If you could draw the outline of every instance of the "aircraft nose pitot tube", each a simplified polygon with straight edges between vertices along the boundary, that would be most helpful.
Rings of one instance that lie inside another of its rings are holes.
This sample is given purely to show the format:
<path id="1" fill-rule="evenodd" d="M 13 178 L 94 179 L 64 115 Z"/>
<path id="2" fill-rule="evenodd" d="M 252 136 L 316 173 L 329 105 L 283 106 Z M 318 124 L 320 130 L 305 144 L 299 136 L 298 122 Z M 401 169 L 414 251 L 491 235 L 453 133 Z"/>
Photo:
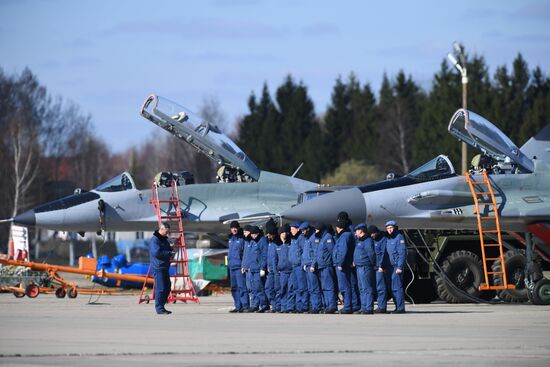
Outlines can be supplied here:
<path id="1" fill-rule="evenodd" d="M 345 210 L 349 215 L 350 219 L 355 223 L 365 222 L 366 218 L 366 207 L 364 198 L 362 192 L 357 188 L 352 188 L 344 190 L 326 194 L 316 198 L 308 200 L 302 203 L 284 211 L 281 215 L 284 219 L 324 223 L 331 224 L 335 223 L 338 213 Z"/>

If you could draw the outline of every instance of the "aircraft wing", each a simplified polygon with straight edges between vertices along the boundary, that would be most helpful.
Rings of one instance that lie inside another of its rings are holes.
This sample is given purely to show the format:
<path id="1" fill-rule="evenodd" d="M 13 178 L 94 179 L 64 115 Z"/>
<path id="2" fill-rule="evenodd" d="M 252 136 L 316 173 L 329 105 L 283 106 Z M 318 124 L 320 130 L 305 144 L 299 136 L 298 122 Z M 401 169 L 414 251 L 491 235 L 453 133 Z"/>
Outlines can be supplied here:
<path id="1" fill-rule="evenodd" d="M 507 157 L 526 171 L 530 172 L 534 171 L 534 162 L 526 156 L 506 135 L 490 122 L 481 116 L 465 109 L 459 109 L 453 116 L 448 127 L 449 132 L 460 140 L 490 156 L 499 161 L 504 161 Z"/>
<path id="2" fill-rule="evenodd" d="M 257 181 L 260 175 L 260 170 L 238 146 L 227 136 L 221 132 L 217 126 L 207 121 L 180 105 L 162 97 L 152 94 L 145 101 L 140 111 L 141 115 L 150 121 L 199 150 L 218 164 L 232 167 L 240 170 L 244 172 L 253 179 Z"/>

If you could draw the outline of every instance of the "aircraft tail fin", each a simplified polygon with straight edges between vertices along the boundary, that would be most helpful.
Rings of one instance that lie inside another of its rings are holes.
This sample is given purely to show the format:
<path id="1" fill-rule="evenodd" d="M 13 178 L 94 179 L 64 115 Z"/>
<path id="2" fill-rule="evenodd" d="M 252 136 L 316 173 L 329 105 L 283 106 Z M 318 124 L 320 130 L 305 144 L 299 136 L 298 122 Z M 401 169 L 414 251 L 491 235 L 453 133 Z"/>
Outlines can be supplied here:
<path id="1" fill-rule="evenodd" d="M 527 157 L 531 158 L 536 157 L 536 159 L 544 161 L 550 163 L 550 124 L 547 124 L 541 131 L 534 136 L 529 139 L 520 149 Z"/>

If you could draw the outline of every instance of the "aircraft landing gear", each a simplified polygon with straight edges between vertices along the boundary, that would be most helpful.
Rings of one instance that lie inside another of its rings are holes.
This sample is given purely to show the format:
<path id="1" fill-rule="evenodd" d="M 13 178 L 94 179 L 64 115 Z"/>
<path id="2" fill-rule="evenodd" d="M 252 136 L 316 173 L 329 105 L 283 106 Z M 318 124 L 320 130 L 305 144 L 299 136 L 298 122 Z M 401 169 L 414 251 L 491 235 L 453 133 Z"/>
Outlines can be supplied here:
<path id="1" fill-rule="evenodd" d="M 530 299 L 533 304 L 538 305 L 550 305 L 550 280 L 544 278 L 537 281 L 532 292 L 530 292 Z"/>
<path id="2" fill-rule="evenodd" d="M 539 305 L 550 305 L 550 280 L 542 277 L 541 272 L 537 272 L 536 268 L 534 252 L 534 245 L 531 233 L 527 232 L 525 235 L 526 241 L 526 255 L 527 259 L 526 270 L 526 275 L 525 283 L 528 290 L 528 297 L 532 304 Z"/>

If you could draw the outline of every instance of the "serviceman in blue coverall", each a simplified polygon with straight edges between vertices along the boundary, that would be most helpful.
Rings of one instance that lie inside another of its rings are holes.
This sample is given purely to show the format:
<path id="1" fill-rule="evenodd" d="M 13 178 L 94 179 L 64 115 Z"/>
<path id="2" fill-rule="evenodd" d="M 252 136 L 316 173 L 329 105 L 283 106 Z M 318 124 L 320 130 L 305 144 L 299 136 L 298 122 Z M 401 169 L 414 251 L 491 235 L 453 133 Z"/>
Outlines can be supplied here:
<path id="1" fill-rule="evenodd" d="M 275 307 L 282 312 L 287 313 L 295 311 L 290 302 L 290 300 L 292 289 L 291 278 L 292 266 L 289 259 L 290 235 L 288 224 L 278 229 L 278 231 L 281 244 L 277 246 L 276 251 L 277 259 L 276 266 L 279 277 L 279 281 L 278 294 L 276 298 L 280 304 Z"/>
<path id="2" fill-rule="evenodd" d="M 245 262 L 248 258 L 247 253 L 250 247 L 250 243 L 251 239 L 250 235 L 250 231 L 252 227 L 251 225 L 245 225 L 243 229 L 244 247 L 242 261 L 242 267 L 241 271 L 245 277 L 246 287 L 248 292 L 249 298 L 249 313 L 254 311 L 252 307 L 252 303 L 258 304 L 256 294 L 252 288 L 252 285 L 250 275 L 247 270 L 246 264 Z"/>
<path id="3" fill-rule="evenodd" d="M 321 311 L 322 307 L 321 290 L 317 270 L 315 267 L 317 246 L 321 239 L 315 239 L 315 229 L 311 227 L 308 222 L 303 222 L 299 227 L 305 239 L 304 242 L 302 257 L 302 265 L 306 275 L 309 300 L 309 313 L 316 314 Z"/>
<path id="4" fill-rule="evenodd" d="M 375 269 L 377 262 L 373 239 L 368 235 L 366 224 L 360 223 L 354 227 L 355 235 L 357 239 L 354 251 L 353 263 L 356 269 L 361 301 L 361 314 L 374 314 L 374 299 L 373 295 L 375 282 Z"/>
<path id="5" fill-rule="evenodd" d="M 279 283 L 279 276 L 276 269 L 277 267 L 277 255 L 276 251 L 279 241 L 278 231 L 276 227 L 270 227 L 267 231 L 268 244 L 267 257 L 267 278 L 265 284 L 265 293 L 268 301 L 270 305 L 271 303 L 273 313 L 277 311 L 277 304 L 281 303 L 276 299 L 278 291 Z"/>
<path id="6" fill-rule="evenodd" d="M 289 307 L 293 309 L 297 313 L 303 313 L 308 311 L 307 286 L 307 281 L 306 274 L 302 266 L 302 257 L 304 240 L 304 236 L 299 231 L 300 223 L 293 223 L 290 225 L 291 235 L 291 240 L 289 252 L 289 258 L 292 265 L 291 283 L 293 296 L 290 297 L 290 303 Z"/>
<path id="7" fill-rule="evenodd" d="M 404 237 L 398 229 L 397 223 L 393 220 L 389 220 L 386 224 L 387 239 L 386 240 L 386 250 L 389 260 L 389 265 L 387 271 L 391 280 L 391 287 L 396 307 L 395 311 L 392 313 L 405 313 L 405 304 L 403 284 L 403 274 L 407 251 L 406 250 L 406 243 Z"/>
<path id="8" fill-rule="evenodd" d="M 256 226 L 252 226 L 250 229 L 250 233 L 251 239 L 248 244 L 243 263 L 243 267 L 247 271 L 250 281 L 251 288 L 253 291 L 255 297 L 252 297 L 251 304 L 253 311 L 260 313 L 266 312 L 269 308 L 268 306 L 263 283 L 261 278 L 266 275 L 267 261 L 267 249 L 268 243 L 264 236 L 260 236 L 261 230 Z"/>
<path id="9" fill-rule="evenodd" d="M 327 226 L 324 224 L 318 224 L 316 227 L 314 241 L 316 248 L 314 262 L 311 267 L 317 270 L 319 276 L 322 293 L 323 308 L 325 314 L 334 314 L 337 310 L 337 299 L 335 290 L 336 286 L 336 282 L 333 265 L 332 255 L 334 247 L 334 238 L 327 230 Z"/>
<path id="10" fill-rule="evenodd" d="M 166 310 L 165 307 L 171 288 L 171 283 L 169 273 L 171 256 L 173 256 L 173 251 L 170 243 L 168 239 L 168 235 L 170 228 L 169 224 L 163 221 L 149 242 L 150 263 L 151 269 L 154 275 L 155 299 L 155 309 L 157 314 L 164 315 L 171 314 L 171 311 Z"/>
<path id="11" fill-rule="evenodd" d="M 387 313 L 387 301 L 386 297 L 387 285 L 386 278 L 384 272 L 388 268 L 389 262 L 388 256 L 386 250 L 386 236 L 376 226 L 372 225 L 367 228 L 367 230 L 374 242 L 374 248 L 376 255 L 376 272 L 375 276 L 376 280 L 377 300 L 377 307 L 373 313 Z"/>
<path id="12" fill-rule="evenodd" d="M 238 222 L 233 220 L 230 224 L 230 233 L 228 241 L 228 264 L 230 275 L 231 292 L 234 302 L 234 308 L 228 312 L 248 312 L 249 306 L 249 297 L 246 285 L 246 276 L 241 272 L 244 247 L 244 239 L 242 231 Z"/>
<path id="13" fill-rule="evenodd" d="M 352 266 L 355 241 L 350 231 L 350 227 L 351 223 L 346 214 L 345 216 L 340 215 L 337 220 L 336 231 L 336 242 L 333 251 L 333 261 L 335 268 L 338 284 L 338 286 L 343 298 L 343 307 L 340 311 L 340 314 L 351 314 L 356 311 L 360 310 L 360 304 L 354 305 L 352 300 L 353 300 Z"/>

